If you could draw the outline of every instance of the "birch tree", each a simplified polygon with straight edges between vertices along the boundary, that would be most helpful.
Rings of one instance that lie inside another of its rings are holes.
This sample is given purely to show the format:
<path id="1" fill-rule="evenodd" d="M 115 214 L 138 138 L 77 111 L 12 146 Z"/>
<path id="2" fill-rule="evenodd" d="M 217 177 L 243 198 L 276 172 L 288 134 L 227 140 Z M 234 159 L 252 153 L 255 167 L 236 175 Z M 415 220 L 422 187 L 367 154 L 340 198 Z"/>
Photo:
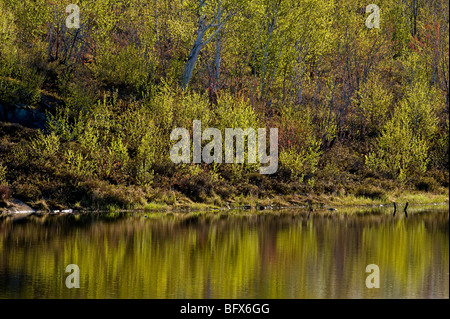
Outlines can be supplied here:
<path id="1" fill-rule="evenodd" d="M 198 25 L 196 39 L 190 51 L 184 70 L 182 80 L 182 86 L 186 88 L 192 76 L 193 70 L 198 59 L 201 49 L 217 36 L 226 23 L 235 13 L 229 9 L 230 5 L 229 3 L 225 3 L 225 1 L 221 0 L 215 2 L 206 0 L 200 0 L 197 8 L 198 12 Z M 212 17 L 208 18 L 207 13 L 211 13 Z"/>

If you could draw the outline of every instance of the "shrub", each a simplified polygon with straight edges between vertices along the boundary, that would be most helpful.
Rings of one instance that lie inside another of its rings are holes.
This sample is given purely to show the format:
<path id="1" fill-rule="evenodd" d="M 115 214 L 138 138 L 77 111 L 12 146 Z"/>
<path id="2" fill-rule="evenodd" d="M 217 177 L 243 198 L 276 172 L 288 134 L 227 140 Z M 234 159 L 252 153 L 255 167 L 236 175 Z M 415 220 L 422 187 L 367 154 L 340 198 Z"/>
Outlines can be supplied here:
<path id="1" fill-rule="evenodd" d="M 223 92 L 218 95 L 217 105 L 214 111 L 214 115 L 215 117 L 212 123 L 214 127 L 220 130 L 224 139 L 225 137 L 225 128 L 240 128 L 245 131 L 247 129 L 252 127 L 255 132 L 257 140 L 258 128 L 262 127 L 257 114 L 251 106 L 247 99 L 239 95 L 234 96 L 227 92 Z M 258 156 L 255 164 L 248 163 L 248 151 L 247 147 L 244 147 L 244 164 L 232 164 L 231 171 L 232 175 L 235 180 L 239 180 L 245 172 L 255 172 L 259 167 L 258 162 L 259 161 Z M 248 141 L 248 137 L 244 137 L 244 145 L 247 145 Z M 235 154 L 236 148 L 233 149 L 233 154 Z M 269 128 L 265 131 L 269 134 Z"/>
<path id="2" fill-rule="evenodd" d="M 320 154 L 320 145 L 318 141 L 314 141 L 307 149 L 300 150 L 300 152 L 291 148 L 291 149 L 281 151 L 280 156 L 280 163 L 290 171 L 292 177 L 299 179 L 300 182 L 302 182 L 306 174 L 313 174 L 316 170 Z"/>
<path id="3" fill-rule="evenodd" d="M 388 110 L 393 100 L 393 94 L 384 87 L 380 75 L 376 72 L 372 72 L 368 77 L 368 82 L 363 83 L 358 93 L 357 98 L 353 101 L 357 103 L 360 114 L 361 123 L 369 132 L 378 133 L 380 127 L 379 123 L 384 123 L 386 119 Z"/>
<path id="4" fill-rule="evenodd" d="M 6 175 L 7 169 L 2 163 L 1 161 L 0 163 L 0 185 L 5 185 L 7 184 Z"/>
<path id="5" fill-rule="evenodd" d="M 429 192 L 435 191 L 437 189 L 438 185 L 437 181 L 434 178 L 430 177 L 419 177 L 414 181 L 414 185 L 417 190 Z"/>
<path id="6" fill-rule="evenodd" d="M 92 175 L 94 171 L 93 165 L 88 161 L 88 159 L 83 156 L 79 151 L 69 149 L 65 151 L 64 156 L 65 161 L 69 167 L 69 170 L 78 177 L 84 178 Z"/>
<path id="7" fill-rule="evenodd" d="M 300 112 L 293 107 L 286 107 L 283 111 L 279 124 L 281 139 L 279 143 L 281 148 L 279 160 L 282 166 L 288 170 L 293 178 L 298 179 L 302 182 L 305 176 L 315 174 L 320 157 L 322 153 L 320 149 L 321 143 L 314 134 L 312 119 L 308 110 Z"/>
<path id="8" fill-rule="evenodd" d="M 215 189 L 219 183 L 213 181 L 210 174 L 202 170 L 197 168 L 199 166 L 195 165 L 191 170 L 191 172 L 186 174 L 182 176 L 174 183 L 174 187 L 181 192 L 193 200 L 199 202 L 205 202 L 207 198 L 213 196 Z"/>
<path id="9" fill-rule="evenodd" d="M 0 201 L 6 202 L 6 201 L 10 199 L 12 194 L 10 188 L 6 185 L 0 185 Z"/>
<path id="10" fill-rule="evenodd" d="M 429 152 L 431 141 L 435 134 L 438 122 L 435 114 L 433 102 L 427 96 L 428 89 L 416 84 L 408 93 L 395 112 L 394 116 L 384 126 L 382 133 L 377 142 L 377 150 L 366 156 L 366 163 L 369 167 L 383 171 L 403 181 L 409 175 L 419 171 L 425 172 L 430 161 Z"/>
<path id="11" fill-rule="evenodd" d="M 108 85 L 118 87 L 123 87 L 136 93 L 138 93 L 145 88 L 148 82 L 150 82 L 154 69 L 151 59 L 148 55 L 144 54 L 144 48 L 137 48 L 133 43 L 122 49 L 119 50 L 106 47 L 102 50 L 98 56 L 97 62 L 94 66 L 94 71 L 98 80 Z"/>
<path id="12" fill-rule="evenodd" d="M 364 197 L 372 199 L 382 199 L 385 194 L 384 190 L 376 186 L 370 185 L 363 185 L 365 186 L 361 186 L 356 189 L 355 195 L 359 197 Z"/>
<path id="13" fill-rule="evenodd" d="M 60 137 L 53 132 L 49 134 L 45 134 L 42 132 L 40 132 L 36 139 L 32 140 L 30 144 L 30 148 L 35 156 L 41 156 L 45 158 L 49 158 L 56 155 L 60 148 Z"/>

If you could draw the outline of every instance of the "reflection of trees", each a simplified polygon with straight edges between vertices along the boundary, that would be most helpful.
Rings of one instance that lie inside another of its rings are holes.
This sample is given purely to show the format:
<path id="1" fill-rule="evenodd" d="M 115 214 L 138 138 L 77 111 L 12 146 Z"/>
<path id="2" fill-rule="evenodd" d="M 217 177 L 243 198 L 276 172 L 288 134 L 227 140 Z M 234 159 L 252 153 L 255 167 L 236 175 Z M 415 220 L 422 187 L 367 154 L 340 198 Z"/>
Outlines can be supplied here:
<path id="1" fill-rule="evenodd" d="M 378 213 L 361 215 L 316 214 L 307 221 L 304 213 L 287 212 L 255 215 L 186 214 L 152 215 L 145 219 L 143 215 L 59 217 L 33 218 L 18 224 L 3 220 L 0 225 L 0 298 L 6 294 L 13 278 L 21 282 L 20 296 L 33 297 L 81 297 L 94 298 L 107 297 L 130 298 L 140 297 L 165 298 L 314 298 L 377 297 L 364 286 L 365 268 L 368 263 L 377 263 L 384 275 L 381 283 L 384 287 L 385 297 L 409 296 L 413 291 L 427 297 L 436 297 L 436 292 L 448 291 L 448 281 L 440 280 L 441 273 L 448 272 L 449 245 L 448 240 L 448 213 L 412 214 L 406 219 Z M 77 263 L 84 275 L 81 285 L 87 289 L 72 292 L 64 287 L 64 266 L 70 263 Z"/>

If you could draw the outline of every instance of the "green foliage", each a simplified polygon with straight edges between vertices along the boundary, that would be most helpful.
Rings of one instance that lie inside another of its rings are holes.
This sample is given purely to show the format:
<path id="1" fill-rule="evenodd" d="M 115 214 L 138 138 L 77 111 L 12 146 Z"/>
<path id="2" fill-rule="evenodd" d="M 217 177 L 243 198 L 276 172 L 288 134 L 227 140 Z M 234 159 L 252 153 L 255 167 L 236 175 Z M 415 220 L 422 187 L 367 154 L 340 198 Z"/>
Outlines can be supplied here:
<path id="1" fill-rule="evenodd" d="M 239 96 L 234 96 L 226 92 L 222 92 L 218 97 L 214 114 L 215 118 L 213 122 L 215 128 L 219 129 L 221 131 L 223 140 L 225 137 L 225 128 L 240 128 L 244 130 L 252 127 L 255 132 L 255 138 L 258 139 L 258 128 L 263 127 L 259 124 L 261 123 L 256 113 L 251 106 L 248 100 Z M 232 164 L 231 172 L 234 180 L 238 180 L 242 179 L 243 173 L 257 170 L 260 164 L 254 164 L 248 163 L 248 150 L 246 146 L 244 146 L 244 164 Z M 247 145 L 248 141 L 247 135 L 244 139 L 244 145 Z M 270 129 L 266 127 L 266 134 L 269 134 Z M 235 155 L 235 148 L 233 152 Z M 256 160 L 258 163 L 258 158 Z"/>
<path id="2" fill-rule="evenodd" d="M 93 69 L 96 78 L 100 81 L 108 85 L 116 87 L 122 86 L 133 92 L 139 93 L 146 87 L 147 83 L 151 80 L 154 73 L 151 57 L 145 54 L 144 49 L 135 47 L 134 45 L 128 45 L 127 47 L 122 49 L 118 52 L 111 51 L 101 52 L 98 57 Z"/>
<path id="3" fill-rule="evenodd" d="M 298 178 L 302 182 L 306 174 L 314 174 L 317 168 L 318 163 L 320 154 L 320 141 L 312 141 L 308 147 L 299 151 L 292 149 L 283 150 L 280 154 L 280 161 L 284 167 L 289 170 L 293 178 Z"/>
<path id="4" fill-rule="evenodd" d="M 93 165 L 89 162 L 88 158 L 84 157 L 80 152 L 76 152 L 71 149 L 67 149 L 64 154 L 64 158 L 66 162 L 69 167 L 70 172 L 74 174 L 78 177 L 85 178 L 90 176 L 94 171 Z"/>
<path id="5" fill-rule="evenodd" d="M 35 156 L 41 156 L 47 159 L 52 157 L 56 155 L 60 149 L 60 137 L 53 132 L 49 134 L 45 134 L 39 131 L 38 137 L 32 141 L 31 140 L 30 147 L 31 150 Z"/>
<path id="6" fill-rule="evenodd" d="M 0 160 L 0 185 L 6 185 L 7 183 L 6 177 L 7 169 Z"/>
<path id="7" fill-rule="evenodd" d="M 380 124 L 386 122 L 388 111 L 393 101 L 393 95 L 389 90 L 385 88 L 378 73 L 373 72 L 368 77 L 368 81 L 362 84 L 358 93 L 358 97 L 355 102 L 359 105 L 361 121 L 363 126 L 367 128 L 370 132 L 374 132 L 376 134 L 379 132 Z"/>
<path id="8" fill-rule="evenodd" d="M 129 150 L 129 154 L 135 154 L 135 157 L 130 159 L 128 171 L 131 171 L 138 185 L 146 186 L 151 184 L 153 180 L 153 172 L 152 167 L 158 156 L 161 156 L 162 152 L 158 151 L 162 145 L 157 128 L 154 123 L 150 112 L 147 108 L 140 106 L 135 110 L 128 110 L 123 117 L 123 126 L 126 143 Z"/>
<path id="9" fill-rule="evenodd" d="M 396 54 L 400 56 L 405 53 L 407 53 L 407 45 L 411 37 L 410 29 L 405 12 L 407 8 L 403 6 L 406 4 L 395 1 L 393 5 L 388 7 L 388 10 L 382 10 L 386 13 L 386 17 L 382 20 L 384 20 L 386 24 L 387 30 L 392 30 L 393 34 L 392 38 Z"/>
<path id="10" fill-rule="evenodd" d="M 29 62 L 25 61 L 17 56 L 10 57 L 5 61 L 2 60 L 0 55 L 0 101 L 10 104 L 24 103 L 30 105 L 35 105 L 40 101 L 41 95 L 41 91 L 40 89 L 44 81 L 44 76 L 34 69 L 29 67 Z"/>
<path id="11" fill-rule="evenodd" d="M 306 174 L 311 176 L 315 173 L 321 153 L 321 142 L 315 135 L 313 129 L 313 121 L 309 110 L 299 111 L 292 107 L 288 107 L 283 110 L 280 126 L 283 138 L 280 142 L 281 151 L 280 154 L 280 162 L 283 167 L 287 168 L 293 178 L 298 179 L 302 182 Z"/>
<path id="12" fill-rule="evenodd" d="M 152 147 L 154 144 L 153 136 L 148 132 L 142 139 L 140 145 L 137 150 L 137 153 L 135 161 L 135 178 L 138 185 L 144 186 L 148 186 L 153 182 L 154 174 L 152 167 L 155 161 L 156 150 Z"/>
<path id="13" fill-rule="evenodd" d="M 434 167 L 441 169 L 448 169 L 449 165 L 449 119 L 446 120 L 446 125 L 442 128 L 440 130 L 437 134 L 438 137 L 432 147 L 431 158 Z"/>
<path id="14" fill-rule="evenodd" d="M 76 79 L 61 79 L 61 86 L 65 85 L 65 81 L 67 84 L 67 88 L 63 90 L 66 101 L 66 111 L 70 116 L 77 115 L 80 111 L 85 112 L 91 109 L 92 105 L 94 105 L 96 100 L 96 95 L 92 88 L 87 87 L 85 83 L 82 83 L 82 80 Z"/>
<path id="15" fill-rule="evenodd" d="M 437 118 L 434 111 L 435 106 L 430 96 L 431 90 L 426 88 L 422 85 L 416 83 L 407 93 L 405 97 L 401 102 L 393 117 L 385 125 L 378 141 L 377 151 L 368 155 L 366 159 L 367 164 L 373 168 L 387 172 L 401 180 L 406 178 L 412 173 L 416 171 L 425 172 L 430 159 L 429 154 L 430 145 L 436 131 L 437 123 Z"/>
<path id="16" fill-rule="evenodd" d="M 224 92 L 219 95 L 215 112 L 215 118 L 214 125 L 224 134 L 226 128 L 240 128 L 244 129 L 249 128 L 254 128 L 256 132 L 260 126 L 260 122 L 255 112 L 249 103 L 245 98 L 237 96 L 237 97 L 231 95 L 228 93 Z"/>
<path id="17" fill-rule="evenodd" d="M 1 56 L 3 56 L 16 53 L 17 49 L 15 46 L 16 35 L 17 29 L 16 31 L 16 26 L 14 22 L 14 14 L 2 0 L 0 3 L 0 50 Z"/>
<path id="18" fill-rule="evenodd" d="M 25 42 L 32 42 L 33 40 L 45 38 L 46 28 L 47 22 L 51 20 L 51 8 L 45 0 L 28 1 L 14 0 L 3 0 L 7 7 L 12 8 L 15 14 L 17 27 L 23 32 L 22 36 Z"/>

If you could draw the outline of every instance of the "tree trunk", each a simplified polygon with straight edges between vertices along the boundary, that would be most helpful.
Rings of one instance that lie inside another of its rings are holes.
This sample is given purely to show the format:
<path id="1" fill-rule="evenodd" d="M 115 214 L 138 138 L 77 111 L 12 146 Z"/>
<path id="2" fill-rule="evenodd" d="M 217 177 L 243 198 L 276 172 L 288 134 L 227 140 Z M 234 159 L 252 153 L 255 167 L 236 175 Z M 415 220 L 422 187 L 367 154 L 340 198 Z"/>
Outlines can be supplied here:
<path id="1" fill-rule="evenodd" d="M 214 64 L 214 71 L 213 69 L 214 75 L 213 73 L 217 86 L 218 84 L 218 83 L 220 75 L 220 67 L 222 55 L 222 44 L 220 32 L 217 36 L 216 41 L 216 50 Z"/>
<path id="2" fill-rule="evenodd" d="M 218 36 L 222 28 L 228 19 L 234 15 L 232 13 L 228 14 L 224 20 L 221 20 L 221 16 L 224 10 L 221 7 L 221 2 L 219 2 L 215 11 L 216 16 L 212 20 L 207 26 L 205 22 L 206 17 L 201 11 L 204 1 L 201 3 L 199 20 L 198 25 L 197 37 L 193 47 L 190 53 L 183 73 L 182 86 L 186 87 L 189 82 L 192 75 L 193 69 L 200 53 L 201 49 L 215 37 Z M 214 27 L 217 29 L 213 33 L 207 40 L 203 41 L 204 36 L 207 30 Z M 219 50 L 219 58 L 216 65 L 220 66 L 220 62 L 221 50 Z M 219 37 L 218 44 L 220 48 L 221 45 L 221 41 Z M 217 21 L 216 25 L 214 23 Z M 217 60 L 217 54 L 216 57 Z"/>
<path id="3" fill-rule="evenodd" d="M 182 83 L 183 87 L 186 87 L 188 83 L 189 82 L 193 72 L 193 69 L 198 58 L 200 51 L 202 47 L 201 38 L 199 43 L 198 38 L 197 40 L 190 52 L 187 63 L 186 64 L 183 75 Z"/>
<path id="4" fill-rule="evenodd" d="M 154 0 L 154 26 L 155 40 L 158 45 L 159 43 L 158 24 L 158 15 L 157 4 L 157 0 Z"/>

